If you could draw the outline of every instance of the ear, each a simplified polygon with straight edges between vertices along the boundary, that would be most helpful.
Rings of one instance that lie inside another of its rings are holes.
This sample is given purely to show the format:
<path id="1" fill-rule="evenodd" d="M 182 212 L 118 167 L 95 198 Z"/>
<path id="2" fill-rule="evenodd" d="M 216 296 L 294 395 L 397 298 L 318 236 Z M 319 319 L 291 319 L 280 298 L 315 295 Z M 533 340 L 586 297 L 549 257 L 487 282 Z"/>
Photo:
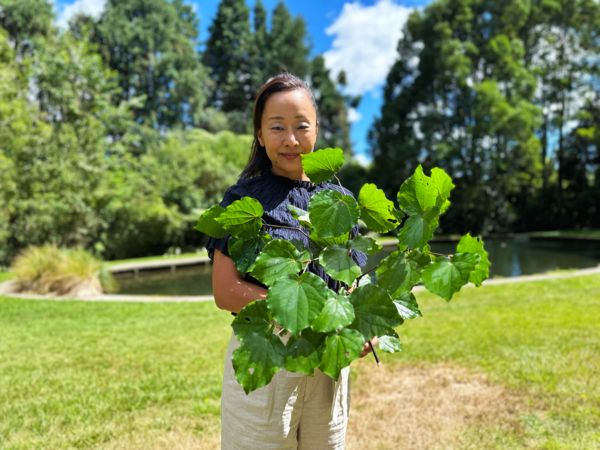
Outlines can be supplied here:
<path id="1" fill-rule="evenodd" d="M 257 138 L 259 143 L 263 148 L 264 146 L 264 142 L 262 136 L 262 131 L 260 128 L 257 132 Z"/>

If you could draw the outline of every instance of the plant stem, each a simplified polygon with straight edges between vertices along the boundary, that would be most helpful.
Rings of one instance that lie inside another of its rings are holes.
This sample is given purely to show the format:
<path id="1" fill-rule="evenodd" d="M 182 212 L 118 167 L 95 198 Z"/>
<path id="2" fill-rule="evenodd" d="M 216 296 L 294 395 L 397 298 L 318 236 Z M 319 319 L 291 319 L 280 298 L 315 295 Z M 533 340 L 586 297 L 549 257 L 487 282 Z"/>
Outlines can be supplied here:
<path id="1" fill-rule="evenodd" d="M 277 228 L 287 229 L 299 231 L 305 235 L 309 240 L 310 238 L 310 236 L 302 229 L 297 227 L 283 226 L 281 225 L 265 224 L 270 227 Z"/>
<path id="2" fill-rule="evenodd" d="M 361 274 L 356 280 L 357 285 L 362 277 L 377 269 L 377 266 L 375 266 Z"/>
<path id="3" fill-rule="evenodd" d="M 370 348 L 372 352 L 378 367 L 380 367 L 380 361 L 374 347 L 373 346 L 370 340 L 368 342 Z"/>
<path id="4" fill-rule="evenodd" d="M 342 190 L 344 189 L 339 178 L 338 178 L 336 174 L 334 174 L 334 178 L 335 178 L 338 184 Z"/>

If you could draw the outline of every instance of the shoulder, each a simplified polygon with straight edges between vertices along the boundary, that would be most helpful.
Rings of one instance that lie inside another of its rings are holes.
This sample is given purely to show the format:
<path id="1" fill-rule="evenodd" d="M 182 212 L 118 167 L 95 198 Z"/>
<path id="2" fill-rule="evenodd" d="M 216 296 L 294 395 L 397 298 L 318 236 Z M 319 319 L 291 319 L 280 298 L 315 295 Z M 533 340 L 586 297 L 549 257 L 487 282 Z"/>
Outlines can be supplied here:
<path id="1" fill-rule="evenodd" d="M 251 177 L 252 178 L 241 178 L 233 185 L 226 190 L 221 206 L 225 206 L 243 197 L 252 197 L 262 202 L 265 195 L 265 193 L 272 191 L 273 186 L 270 186 L 270 180 L 268 176 L 262 175 Z"/>

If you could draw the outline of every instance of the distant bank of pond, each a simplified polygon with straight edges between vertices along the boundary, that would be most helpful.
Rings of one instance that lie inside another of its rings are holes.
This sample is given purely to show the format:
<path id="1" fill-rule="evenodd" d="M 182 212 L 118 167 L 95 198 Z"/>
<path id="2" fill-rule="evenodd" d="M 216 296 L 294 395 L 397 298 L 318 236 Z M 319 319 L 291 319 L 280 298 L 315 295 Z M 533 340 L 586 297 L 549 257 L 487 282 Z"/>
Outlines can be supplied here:
<path id="1" fill-rule="evenodd" d="M 600 240 L 590 241 L 546 239 L 485 239 L 485 245 L 492 263 L 491 276 L 511 277 L 546 272 L 554 270 L 592 267 L 600 264 Z M 200 265 L 179 268 L 174 272 L 167 270 L 142 271 L 137 275 L 130 273 L 116 275 L 119 286 L 119 293 L 138 295 L 144 294 L 153 295 L 206 295 L 212 293 L 211 282 L 211 265 Z M 432 251 L 447 254 L 455 252 L 456 243 L 437 242 L 432 244 Z M 382 251 L 386 254 L 394 250 L 396 246 L 388 246 Z"/>

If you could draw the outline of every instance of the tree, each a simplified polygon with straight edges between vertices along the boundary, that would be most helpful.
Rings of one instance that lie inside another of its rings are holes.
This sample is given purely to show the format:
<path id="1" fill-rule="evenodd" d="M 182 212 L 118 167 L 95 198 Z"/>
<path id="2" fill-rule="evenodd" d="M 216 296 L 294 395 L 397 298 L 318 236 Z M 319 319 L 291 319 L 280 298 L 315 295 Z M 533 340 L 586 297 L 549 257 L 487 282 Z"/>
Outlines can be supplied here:
<path id="1" fill-rule="evenodd" d="M 52 4 L 47 0 L 0 0 L 0 27 L 4 28 L 8 33 L 14 49 L 20 57 L 30 48 L 32 39 L 38 36 L 48 36 L 52 29 L 51 23 L 54 17 L 52 9 Z"/>
<path id="2" fill-rule="evenodd" d="M 340 147 L 349 155 L 351 152 L 351 146 L 350 142 L 346 100 L 331 79 L 329 71 L 325 66 L 325 62 L 323 57 L 320 55 L 313 59 L 310 69 L 310 74 L 309 78 L 311 87 L 317 103 L 319 112 L 319 137 L 317 143 L 317 148 L 332 147 Z"/>
<path id="3" fill-rule="evenodd" d="M 271 22 L 271 29 L 269 35 L 269 46 L 271 50 L 267 67 L 267 73 L 270 77 L 281 72 L 290 72 L 301 78 L 306 77 L 309 71 L 309 48 L 306 42 L 306 25 L 302 17 L 297 17 L 293 18 L 283 1 L 279 1 L 273 12 Z"/>
<path id="4" fill-rule="evenodd" d="M 555 198 L 549 202 L 553 205 L 553 212 L 563 227 L 573 225 L 573 215 L 581 215 L 573 209 L 574 203 L 567 200 L 568 191 L 582 184 L 582 178 L 573 171 L 573 164 L 585 164 L 583 158 L 577 163 L 573 160 L 574 154 L 567 146 L 569 132 L 586 100 L 589 102 L 598 92 L 598 68 L 597 57 L 599 49 L 598 30 L 600 26 L 600 3 L 589 0 L 548 0 L 533 3 L 527 26 L 520 32 L 526 45 L 526 59 L 537 79 L 538 86 L 534 101 L 542 110 L 541 143 L 541 158 L 544 165 L 543 176 L 543 184 L 544 196 Z M 556 183 L 552 186 L 549 180 L 554 168 L 556 164 Z"/>
<path id="5" fill-rule="evenodd" d="M 155 129 L 161 129 L 176 126 L 189 126 L 200 120 L 205 102 L 208 79 L 196 52 L 197 20 L 191 6 L 184 5 L 181 0 L 170 2 L 166 0 L 109 0 L 104 11 L 97 24 L 97 32 L 93 34 L 98 40 L 100 50 L 107 65 L 118 73 L 121 92 L 116 95 L 117 102 L 130 100 L 137 97 L 142 100 L 139 106 L 134 108 L 136 120 Z"/>
<path id="6" fill-rule="evenodd" d="M 468 229 L 491 231 L 509 228 L 516 221 L 520 202 L 525 201 L 537 189 L 541 168 L 539 157 L 539 141 L 535 134 L 541 112 L 532 104 L 536 81 L 524 65 L 524 47 L 516 32 L 526 23 L 527 6 L 519 1 L 503 2 L 454 0 L 436 3 L 410 17 L 398 46 L 398 58 L 387 78 L 381 115 L 371 130 L 376 173 L 382 173 L 387 189 L 408 175 L 405 169 L 420 161 L 427 167 L 439 165 L 447 170 L 457 182 L 455 198 L 459 206 L 451 211 L 442 223 L 441 229 L 460 231 Z"/>
<path id="7" fill-rule="evenodd" d="M 247 129 L 250 119 L 250 105 L 254 95 L 250 56 L 252 37 L 250 32 L 248 8 L 244 0 L 222 0 L 209 31 L 210 35 L 203 56 L 204 63 L 208 69 L 214 88 L 211 95 L 210 101 L 217 109 L 226 113 L 232 118 L 234 131 L 243 131 Z"/>
<path id="8" fill-rule="evenodd" d="M 266 19 L 267 13 L 261 0 L 256 0 L 253 11 L 253 27 L 252 42 L 250 54 L 250 58 L 252 71 L 252 92 L 257 92 L 260 87 L 270 76 L 268 66 L 271 59 L 271 47 L 269 44 L 269 35 L 267 29 L 267 23 Z"/>

